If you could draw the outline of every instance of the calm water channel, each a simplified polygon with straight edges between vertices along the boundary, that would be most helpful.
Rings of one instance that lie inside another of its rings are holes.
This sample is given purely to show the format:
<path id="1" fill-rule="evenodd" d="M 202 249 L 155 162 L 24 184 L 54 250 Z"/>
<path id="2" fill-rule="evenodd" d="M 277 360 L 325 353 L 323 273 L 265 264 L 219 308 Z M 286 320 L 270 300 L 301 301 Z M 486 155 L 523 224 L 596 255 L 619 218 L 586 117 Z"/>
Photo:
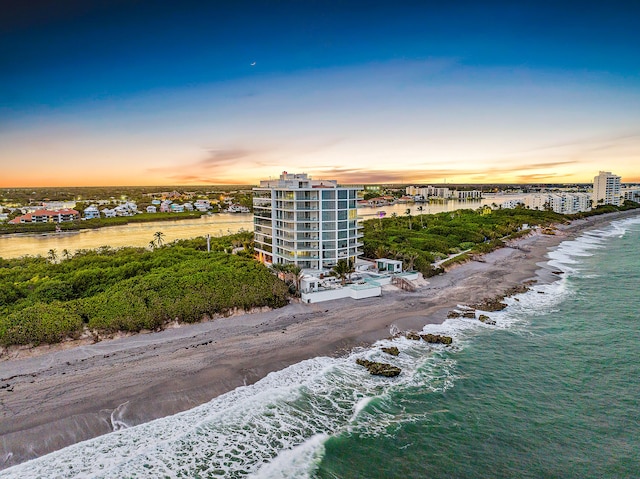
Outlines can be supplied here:
<path id="1" fill-rule="evenodd" d="M 166 243 L 179 239 L 186 239 L 205 235 L 220 236 L 244 230 L 248 231 L 253 229 L 252 214 L 218 214 L 203 216 L 197 219 L 176 221 L 164 221 L 148 223 L 141 223 L 104 228 L 96 230 L 83 230 L 76 232 L 61 233 L 0 235 L 0 257 L 11 258 L 27 255 L 39 255 L 46 256 L 50 249 L 54 249 L 59 253 L 66 249 L 72 253 L 80 249 L 93 249 L 103 246 L 117 247 L 130 246 L 147 247 L 152 240 L 155 232 L 160 231 L 164 233 Z M 375 218 L 380 211 L 384 211 L 388 217 L 395 213 L 399 216 L 404 216 L 408 207 L 412 215 L 421 214 L 417 207 L 422 206 L 424 214 L 451 211 L 462 208 L 477 208 L 484 204 L 490 204 L 496 199 L 490 198 L 477 201 L 460 202 L 455 201 L 414 204 L 397 204 L 377 208 L 363 207 L 358 209 L 359 216 L 365 219 Z"/>
<path id="2" fill-rule="evenodd" d="M 39 255 L 46 256 L 49 249 L 54 249 L 59 253 L 66 248 L 71 252 L 81 249 L 94 249 L 105 245 L 113 247 L 133 246 L 146 247 L 154 239 L 153 234 L 158 231 L 164 233 L 164 240 L 168 243 L 178 239 L 186 239 L 205 235 L 220 236 L 244 230 L 253 230 L 252 214 L 237 213 L 206 215 L 194 220 L 164 221 L 145 223 L 137 223 L 126 225 L 103 228 L 95 230 L 83 230 L 75 232 L 61 233 L 0 235 L 0 257 L 11 258 L 26 255 Z"/>

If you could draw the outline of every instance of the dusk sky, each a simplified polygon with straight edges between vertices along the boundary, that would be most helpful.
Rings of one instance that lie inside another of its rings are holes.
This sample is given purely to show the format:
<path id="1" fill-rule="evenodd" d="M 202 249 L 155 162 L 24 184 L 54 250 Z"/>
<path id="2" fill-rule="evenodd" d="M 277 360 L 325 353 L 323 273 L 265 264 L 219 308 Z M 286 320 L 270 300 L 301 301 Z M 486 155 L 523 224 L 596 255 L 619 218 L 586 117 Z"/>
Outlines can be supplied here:
<path id="1" fill-rule="evenodd" d="M 640 2 L 590 1 L 436 2 L 370 1 L 224 1 L 12 0 L 4 2 L 0 23 L 0 187 L 47 186 L 252 184 L 286 170 L 349 183 L 471 183 L 590 182 L 600 169 L 615 172 L 626 182 L 640 182 Z"/>

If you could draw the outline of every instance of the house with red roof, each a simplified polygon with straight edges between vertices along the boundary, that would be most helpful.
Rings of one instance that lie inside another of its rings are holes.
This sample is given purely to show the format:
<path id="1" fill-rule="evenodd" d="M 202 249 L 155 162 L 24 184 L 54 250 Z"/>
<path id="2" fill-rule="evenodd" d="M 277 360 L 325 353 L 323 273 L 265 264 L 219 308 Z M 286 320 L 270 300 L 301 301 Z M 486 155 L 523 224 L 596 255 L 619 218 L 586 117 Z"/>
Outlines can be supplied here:
<path id="1" fill-rule="evenodd" d="M 69 222 L 79 218 L 79 212 L 73 209 L 64 208 L 59 210 L 53 210 L 39 209 L 31 213 L 19 216 L 8 222 L 11 224 L 40 223 L 47 223 L 52 222 L 56 223 Z"/>

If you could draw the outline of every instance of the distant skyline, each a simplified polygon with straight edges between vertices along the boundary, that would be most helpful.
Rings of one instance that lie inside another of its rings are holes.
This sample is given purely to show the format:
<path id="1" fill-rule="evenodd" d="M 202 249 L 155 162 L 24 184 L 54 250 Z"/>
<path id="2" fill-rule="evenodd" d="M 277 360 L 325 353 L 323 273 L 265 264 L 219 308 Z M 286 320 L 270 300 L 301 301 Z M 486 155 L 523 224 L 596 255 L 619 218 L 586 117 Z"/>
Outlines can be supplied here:
<path id="1" fill-rule="evenodd" d="M 612 171 L 626 182 L 640 182 L 640 4 L 629 6 L 631 2 L 517 2 L 237 1 L 231 2 L 123 0 L 74 0 L 21 2 L 10 0 L 0 19 L 0 187 L 249 184 L 290 171 L 352 183 L 590 183 L 600 170 Z"/>

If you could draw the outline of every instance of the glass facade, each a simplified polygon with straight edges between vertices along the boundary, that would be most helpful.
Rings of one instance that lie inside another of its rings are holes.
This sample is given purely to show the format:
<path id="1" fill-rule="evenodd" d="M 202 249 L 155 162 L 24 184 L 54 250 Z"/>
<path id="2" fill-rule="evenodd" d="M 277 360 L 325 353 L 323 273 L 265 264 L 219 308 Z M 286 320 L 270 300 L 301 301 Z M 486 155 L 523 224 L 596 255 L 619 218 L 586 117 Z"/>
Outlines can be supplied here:
<path id="1" fill-rule="evenodd" d="M 360 187 L 339 187 L 335 181 L 312 180 L 304 174 L 293 174 L 283 173 L 279 180 L 264 180 L 260 187 L 254 188 L 254 228 L 255 248 L 261 260 L 268 263 L 294 264 L 306 269 L 327 269 L 333 267 L 339 259 L 354 259 L 362 253 L 361 234 L 357 216 L 356 201 Z"/>

